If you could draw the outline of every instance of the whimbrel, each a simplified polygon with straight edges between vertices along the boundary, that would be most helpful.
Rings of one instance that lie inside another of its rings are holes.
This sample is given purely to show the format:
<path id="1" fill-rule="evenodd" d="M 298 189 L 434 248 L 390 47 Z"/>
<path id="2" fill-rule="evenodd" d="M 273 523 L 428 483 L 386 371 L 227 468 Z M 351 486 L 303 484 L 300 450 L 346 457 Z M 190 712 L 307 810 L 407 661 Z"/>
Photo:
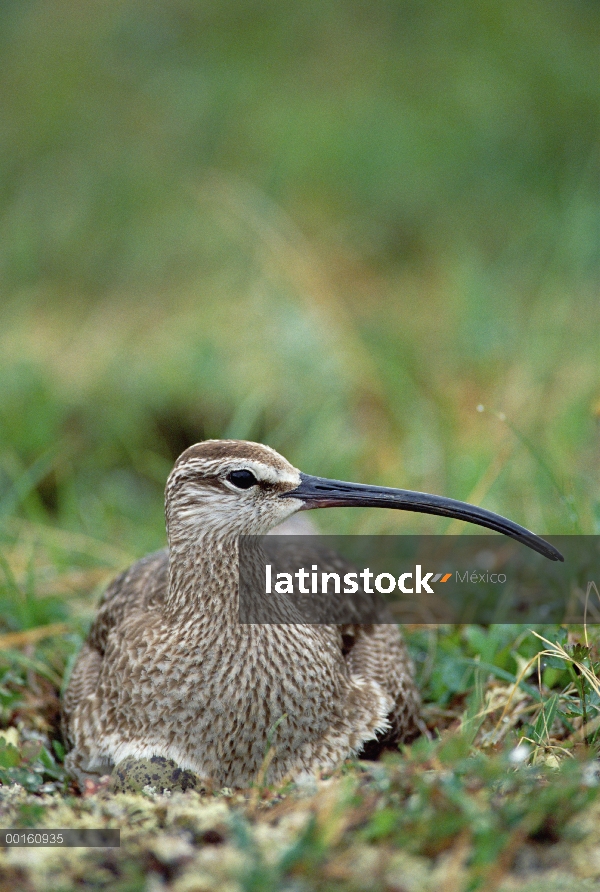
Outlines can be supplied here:
<path id="1" fill-rule="evenodd" d="M 336 625 L 242 625 L 238 613 L 238 541 L 241 534 L 263 535 L 302 509 L 354 505 L 395 508 L 459 518 L 504 533 L 556 561 L 562 557 L 550 544 L 503 517 L 468 504 L 429 494 L 342 482 L 304 475 L 270 447 L 245 441 L 209 440 L 190 447 L 178 459 L 165 485 L 168 549 L 146 556 L 120 575 L 107 589 L 87 639 L 79 655 L 63 699 L 64 734 L 70 749 L 65 765 L 78 782 L 112 773 L 114 785 L 181 787 L 204 785 L 244 788 L 253 783 L 271 745 L 269 782 L 333 767 L 377 741 L 394 745 L 418 734 L 420 703 L 410 660 L 396 625 L 358 625 L 344 630 Z"/>

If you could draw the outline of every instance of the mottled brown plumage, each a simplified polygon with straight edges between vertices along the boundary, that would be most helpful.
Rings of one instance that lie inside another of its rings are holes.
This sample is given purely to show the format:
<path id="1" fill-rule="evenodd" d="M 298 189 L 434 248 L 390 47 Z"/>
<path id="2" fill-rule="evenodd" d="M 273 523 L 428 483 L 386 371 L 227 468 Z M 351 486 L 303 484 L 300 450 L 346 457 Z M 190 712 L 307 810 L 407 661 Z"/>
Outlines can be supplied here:
<path id="1" fill-rule="evenodd" d="M 256 778 L 270 743 L 276 749 L 267 773 L 270 781 L 334 766 L 380 736 L 392 743 L 416 734 L 419 702 L 406 649 L 396 626 L 270 625 L 240 625 L 237 613 L 238 536 L 242 533 L 264 533 L 303 507 L 300 501 L 284 496 L 301 482 L 299 472 L 267 446 L 236 441 L 207 441 L 186 451 L 176 463 L 165 490 L 169 549 L 147 556 L 119 576 L 109 587 L 72 673 L 63 701 L 65 735 L 71 748 L 66 765 L 82 785 L 85 778 L 111 773 L 118 764 L 160 755 L 216 786 L 246 787 Z M 225 478 L 235 469 L 249 469 L 263 484 L 254 492 L 237 490 Z"/>
<path id="2" fill-rule="evenodd" d="M 184 789 L 197 784 L 246 788 L 268 764 L 267 782 L 333 768 L 347 757 L 383 744 L 394 745 L 415 735 L 419 728 L 419 699 L 405 646 L 396 625 L 382 623 L 346 625 L 293 623 L 276 624 L 276 602 L 272 624 L 240 624 L 238 599 L 239 536 L 266 534 L 304 508 L 360 504 L 455 516 L 503 532 L 555 560 L 563 559 L 556 549 L 527 530 L 486 510 L 438 496 L 306 477 L 269 447 L 254 443 L 224 440 L 199 443 L 180 455 L 168 479 L 165 502 L 169 548 L 139 560 L 110 585 L 73 670 L 63 701 L 64 733 L 70 749 L 65 765 L 79 782 L 113 772 L 117 789 L 144 783 Z M 314 559 L 306 554 L 305 566 Z"/>

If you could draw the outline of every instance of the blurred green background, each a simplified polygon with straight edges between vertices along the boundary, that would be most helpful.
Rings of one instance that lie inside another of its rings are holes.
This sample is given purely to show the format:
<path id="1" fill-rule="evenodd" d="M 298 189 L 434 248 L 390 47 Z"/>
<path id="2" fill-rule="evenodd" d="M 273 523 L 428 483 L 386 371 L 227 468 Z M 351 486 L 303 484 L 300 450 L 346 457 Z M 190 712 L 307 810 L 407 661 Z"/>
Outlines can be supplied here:
<path id="1" fill-rule="evenodd" d="M 478 502 L 543 533 L 600 532 L 600 488 L 598 484 L 600 193 L 600 6 L 590 0 L 415 2 L 326 0 L 234 2 L 9 0 L 0 9 L 0 516 L 14 574 L 30 572 L 41 592 L 68 590 L 55 556 L 45 564 L 41 548 L 68 550 L 62 570 L 103 564 L 112 569 L 164 543 L 163 486 L 172 462 L 181 449 L 204 437 L 241 437 L 268 442 L 307 472 L 431 491 Z M 439 519 L 389 512 L 318 512 L 321 528 L 341 532 L 444 531 L 449 524 Z M 89 578 L 77 577 L 72 585 L 89 591 Z"/>

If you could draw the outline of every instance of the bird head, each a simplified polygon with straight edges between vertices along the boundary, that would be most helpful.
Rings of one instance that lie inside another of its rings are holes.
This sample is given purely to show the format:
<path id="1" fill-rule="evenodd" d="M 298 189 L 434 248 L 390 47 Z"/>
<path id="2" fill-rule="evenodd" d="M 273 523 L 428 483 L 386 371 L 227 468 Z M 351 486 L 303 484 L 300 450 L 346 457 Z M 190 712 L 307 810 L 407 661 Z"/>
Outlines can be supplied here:
<path id="1" fill-rule="evenodd" d="M 300 472 L 274 450 L 267 446 L 252 442 L 232 440 L 207 440 L 188 448 L 178 459 L 168 479 L 166 489 L 166 504 L 167 526 L 170 538 L 180 533 L 186 536 L 202 535 L 208 532 L 226 537 L 244 535 L 262 535 L 303 507 L 301 501 L 285 498 L 286 494 L 297 489 L 301 482 Z"/>
<path id="2" fill-rule="evenodd" d="M 207 440 L 190 447 L 178 459 L 167 481 L 166 492 L 167 527 L 170 541 L 175 538 L 192 539 L 210 532 L 227 538 L 242 535 L 262 535 L 298 511 L 328 507 L 372 507 L 397 509 L 461 519 L 506 535 L 553 560 L 563 560 L 562 555 L 552 545 L 530 531 L 508 519 L 482 508 L 447 497 L 412 491 L 327 479 L 302 473 L 270 447 L 252 442 L 232 440 Z"/>

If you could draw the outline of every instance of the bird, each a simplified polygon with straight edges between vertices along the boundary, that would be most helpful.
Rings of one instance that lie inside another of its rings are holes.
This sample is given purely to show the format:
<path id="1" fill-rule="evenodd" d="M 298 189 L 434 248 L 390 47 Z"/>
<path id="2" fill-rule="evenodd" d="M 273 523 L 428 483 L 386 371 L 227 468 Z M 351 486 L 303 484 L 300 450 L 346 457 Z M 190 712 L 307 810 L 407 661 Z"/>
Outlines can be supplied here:
<path id="1" fill-rule="evenodd" d="M 112 790 L 169 789 L 248 789 L 260 778 L 272 784 L 333 770 L 349 757 L 362 756 L 415 739 L 424 729 L 414 669 L 399 627 L 392 623 L 240 623 L 238 582 L 240 537 L 286 530 L 300 510 L 339 506 L 386 507 L 459 518 L 506 534 L 554 560 L 563 559 L 553 546 L 514 522 L 481 508 L 441 496 L 305 475 L 269 446 L 244 440 L 205 440 L 186 449 L 176 461 L 165 486 L 165 510 L 168 547 L 140 559 L 108 585 L 62 697 L 62 728 L 68 751 L 64 766 L 81 789 L 109 777 Z"/>

